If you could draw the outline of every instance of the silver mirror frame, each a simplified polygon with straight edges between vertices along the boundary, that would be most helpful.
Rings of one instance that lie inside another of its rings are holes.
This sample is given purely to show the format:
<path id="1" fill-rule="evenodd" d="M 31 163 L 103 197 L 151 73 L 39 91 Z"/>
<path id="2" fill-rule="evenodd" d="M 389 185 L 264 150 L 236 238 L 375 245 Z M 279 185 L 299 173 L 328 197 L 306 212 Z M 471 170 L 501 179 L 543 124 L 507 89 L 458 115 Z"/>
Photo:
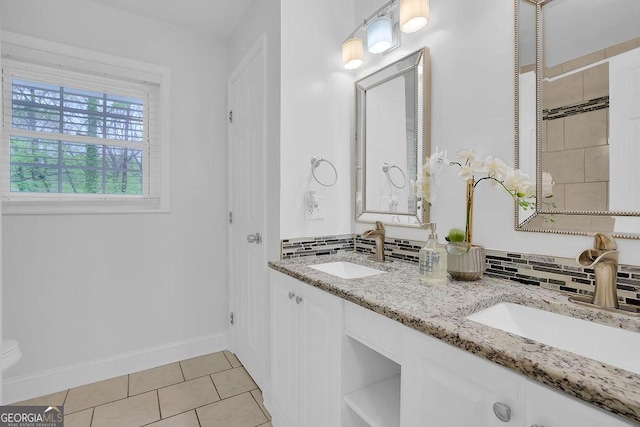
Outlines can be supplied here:
<path id="1" fill-rule="evenodd" d="M 429 49 L 425 47 L 406 56 L 355 82 L 354 87 L 355 93 L 356 119 L 355 144 L 355 181 L 354 198 L 355 218 L 356 222 L 367 223 L 373 223 L 380 221 L 388 225 L 407 227 L 424 228 L 429 222 L 429 206 L 423 206 L 421 201 L 415 200 L 415 213 L 369 211 L 365 210 L 366 202 L 366 126 L 364 116 L 364 108 L 362 100 L 366 98 L 366 91 L 392 79 L 400 76 L 410 70 L 415 69 L 416 88 L 415 93 L 415 133 L 417 165 L 416 170 L 408 171 L 406 179 L 408 185 L 417 179 L 417 174 L 430 152 L 430 130 L 431 126 L 430 117 L 431 110 L 430 63 Z M 358 192 L 362 193 L 360 203 L 358 201 Z M 400 69 L 393 71 L 393 66 Z M 422 73 L 418 70 L 422 66 Z"/>
<path id="2" fill-rule="evenodd" d="M 542 95 L 543 73 L 542 6 L 554 0 L 514 0 L 514 40 L 515 64 L 514 71 L 515 109 L 515 130 L 514 134 L 515 150 L 515 167 L 520 168 L 520 151 L 519 130 L 520 116 L 519 112 L 520 92 L 519 78 L 520 70 L 519 33 L 520 1 L 526 1 L 535 6 L 535 38 L 536 122 L 536 194 L 537 200 L 542 200 L 542 172 L 541 168 L 542 150 L 542 117 L 543 105 Z M 573 235 L 587 235 L 595 230 L 587 230 L 583 231 L 526 227 L 539 215 L 568 216 L 573 216 L 577 218 L 586 216 L 633 217 L 640 216 L 640 212 L 596 211 L 536 211 L 527 218 L 521 220 L 519 206 L 515 204 L 515 231 Z M 610 233 L 614 238 L 636 239 L 640 240 L 640 233 L 624 233 L 615 231 Z"/>

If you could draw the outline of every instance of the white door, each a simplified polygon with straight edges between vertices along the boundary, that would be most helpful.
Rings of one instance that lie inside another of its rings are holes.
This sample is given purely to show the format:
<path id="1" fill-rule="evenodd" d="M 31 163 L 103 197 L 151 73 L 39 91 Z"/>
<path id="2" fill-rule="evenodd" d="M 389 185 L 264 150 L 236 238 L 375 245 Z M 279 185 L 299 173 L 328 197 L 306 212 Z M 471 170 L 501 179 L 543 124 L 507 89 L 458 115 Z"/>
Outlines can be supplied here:
<path id="1" fill-rule="evenodd" d="M 266 232 L 265 155 L 266 138 L 265 127 L 265 36 L 262 36 L 230 77 L 228 87 L 229 122 L 228 129 L 228 169 L 229 188 L 228 203 L 230 214 L 229 235 L 229 269 L 230 307 L 233 314 L 233 323 L 231 327 L 231 347 L 258 384 L 263 385 L 266 372 L 266 359 L 265 335 L 267 331 L 266 319 L 267 289 L 267 263 L 265 245 L 260 239 Z"/>

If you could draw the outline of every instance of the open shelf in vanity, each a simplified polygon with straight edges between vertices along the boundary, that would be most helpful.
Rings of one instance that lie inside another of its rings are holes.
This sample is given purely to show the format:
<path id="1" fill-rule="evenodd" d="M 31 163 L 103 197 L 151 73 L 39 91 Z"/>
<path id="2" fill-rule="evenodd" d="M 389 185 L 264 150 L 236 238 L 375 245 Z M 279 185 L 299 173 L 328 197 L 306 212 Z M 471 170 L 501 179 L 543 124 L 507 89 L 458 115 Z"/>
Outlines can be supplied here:
<path id="1" fill-rule="evenodd" d="M 343 427 L 400 427 L 401 378 L 401 367 L 399 355 L 401 344 L 399 334 L 393 332 L 392 321 L 362 308 L 346 303 L 345 310 L 345 337 L 343 343 L 343 388 L 344 396 Z"/>
<path id="2" fill-rule="evenodd" d="M 400 397 L 401 375 L 399 373 L 393 376 L 344 396 L 345 404 L 358 415 L 368 426 L 375 427 L 399 427 L 400 415 Z"/>

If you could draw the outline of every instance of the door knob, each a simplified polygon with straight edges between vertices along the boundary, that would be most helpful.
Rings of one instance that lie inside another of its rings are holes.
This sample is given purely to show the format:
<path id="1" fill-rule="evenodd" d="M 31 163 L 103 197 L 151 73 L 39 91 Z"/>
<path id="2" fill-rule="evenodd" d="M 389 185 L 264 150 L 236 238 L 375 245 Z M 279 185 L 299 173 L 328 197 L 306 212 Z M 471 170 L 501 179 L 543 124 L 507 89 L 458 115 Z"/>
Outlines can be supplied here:
<path id="1" fill-rule="evenodd" d="M 494 413 L 499 420 L 503 422 L 509 422 L 511 419 L 511 411 L 510 407 L 506 404 L 500 402 L 496 402 L 495 404 L 494 402 L 493 409 Z"/>
<path id="2" fill-rule="evenodd" d="M 262 237 L 259 232 L 254 234 L 249 234 L 247 237 L 247 242 L 249 243 L 253 243 L 260 244 L 262 241 Z"/>

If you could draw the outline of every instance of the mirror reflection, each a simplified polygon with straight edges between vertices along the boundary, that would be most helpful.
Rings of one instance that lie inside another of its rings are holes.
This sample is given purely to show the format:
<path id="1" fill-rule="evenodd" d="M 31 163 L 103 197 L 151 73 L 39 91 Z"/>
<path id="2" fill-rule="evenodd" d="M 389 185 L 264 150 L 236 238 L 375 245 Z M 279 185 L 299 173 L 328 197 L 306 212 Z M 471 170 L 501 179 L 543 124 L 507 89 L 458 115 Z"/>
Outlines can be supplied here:
<path id="1" fill-rule="evenodd" d="M 538 175 L 538 188 L 542 183 L 542 173 L 549 172 L 555 181 L 553 198 L 538 200 L 537 213 L 518 212 L 518 226 L 522 228 L 572 232 L 605 231 L 618 233 L 619 237 L 637 237 L 640 228 L 640 199 L 640 192 L 629 190 L 640 185 L 636 162 L 640 157 L 640 127 L 637 120 L 640 115 L 640 26 L 636 25 L 640 17 L 640 2 L 627 0 L 551 0 L 547 1 L 519 0 L 518 9 L 519 87 L 518 153 L 520 167 L 532 175 Z M 536 30 L 540 33 L 542 45 L 536 50 Z"/>
<path id="2" fill-rule="evenodd" d="M 417 175 L 418 165 L 422 163 L 428 149 L 428 80 L 428 50 L 423 49 L 384 68 L 356 82 L 356 119 L 357 123 L 356 140 L 356 220 L 362 222 L 381 221 L 392 225 L 420 226 L 426 221 L 426 215 L 416 199 L 413 186 Z"/>

